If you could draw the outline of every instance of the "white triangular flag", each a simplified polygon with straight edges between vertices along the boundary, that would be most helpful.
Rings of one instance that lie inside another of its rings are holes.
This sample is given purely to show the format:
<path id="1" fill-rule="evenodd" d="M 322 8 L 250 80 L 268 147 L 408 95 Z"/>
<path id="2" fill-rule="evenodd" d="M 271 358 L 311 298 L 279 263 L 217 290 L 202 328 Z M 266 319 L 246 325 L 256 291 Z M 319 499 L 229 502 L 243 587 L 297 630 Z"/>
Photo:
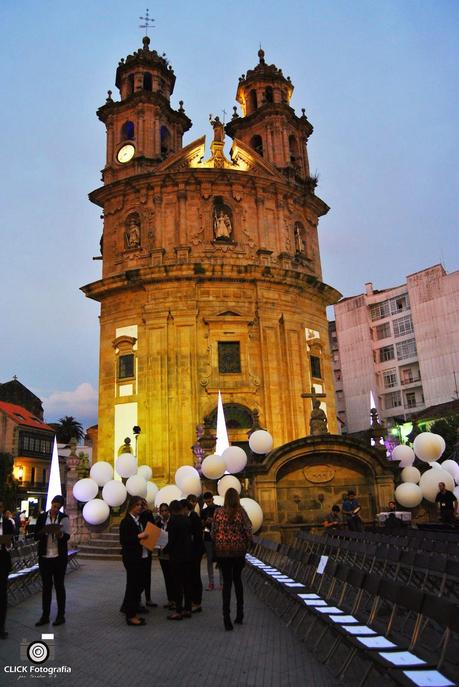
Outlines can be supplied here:
<path id="1" fill-rule="evenodd" d="M 229 443 L 225 419 L 221 395 L 220 390 L 218 393 L 217 422 L 217 437 L 215 453 L 221 456 L 224 450 L 229 447 Z"/>
<path id="2" fill-rule="evenodd" d="M 61 478 L 60 479 L 59 461 L 56 437 L 54 437 L 54 443 L 51 464 L 46 503 L 46 511 L 50 510 L 52 499 L 57 495 L 62 495 Z"/>

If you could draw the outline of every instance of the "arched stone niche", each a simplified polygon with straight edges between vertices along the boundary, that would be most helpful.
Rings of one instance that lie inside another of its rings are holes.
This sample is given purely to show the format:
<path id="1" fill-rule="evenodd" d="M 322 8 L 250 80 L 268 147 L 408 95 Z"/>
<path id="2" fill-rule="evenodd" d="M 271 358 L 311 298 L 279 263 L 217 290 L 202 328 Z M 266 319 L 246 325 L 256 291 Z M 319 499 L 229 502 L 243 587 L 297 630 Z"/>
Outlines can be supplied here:
<path id="1" fill-rule="evenodd" d="M 396 467 L 385 458 L 382 451 L 340 435 L 307 436 L 279 447 L 250 469 L 253 497 L 260 502 L 264 512 L 264 529 L 271 535 L 287 541 L 303 527 L 310 527 L 321 523 L 333 504 L 341 505 L 345 493 L 351 488 L 355 490 L 362 507 L 362 519 L 367 522 L 373 521 L 377 512 L 384 508 L 388 501 L 393 498 Z"/>

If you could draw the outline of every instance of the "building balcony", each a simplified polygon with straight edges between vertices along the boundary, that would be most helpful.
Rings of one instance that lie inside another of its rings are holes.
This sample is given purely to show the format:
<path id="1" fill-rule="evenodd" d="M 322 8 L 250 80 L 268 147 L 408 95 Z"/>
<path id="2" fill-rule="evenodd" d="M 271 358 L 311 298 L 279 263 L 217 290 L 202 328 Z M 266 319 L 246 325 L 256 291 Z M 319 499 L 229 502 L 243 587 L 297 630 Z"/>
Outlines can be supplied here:
<path id="1" fill-rule="evenodd" d="M 418 377 L 414 377 L 406 379 L 401 379 L 400 382 L 401 385 L 406 386 L 412 384 L 416 384 L 421 382 L 422 381 L 420 376 Z"/>

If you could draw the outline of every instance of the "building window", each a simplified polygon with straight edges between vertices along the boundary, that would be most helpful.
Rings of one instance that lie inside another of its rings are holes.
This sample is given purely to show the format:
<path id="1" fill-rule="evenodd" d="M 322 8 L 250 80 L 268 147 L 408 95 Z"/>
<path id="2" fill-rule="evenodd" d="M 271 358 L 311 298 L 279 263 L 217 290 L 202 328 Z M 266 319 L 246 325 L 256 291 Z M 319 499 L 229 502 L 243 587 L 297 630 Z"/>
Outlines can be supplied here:
<path id="1" fill-rule="evenodd" d="M 122 140 L 133 140 L 135 136 L 135 127 L 133 122 L 131 121 L 127 121 L 122 125 L 121 134 Z"/>
<path id="2" fill-rule="evenodd" d="M 118 376 L 119 379 L 134 378 L 134 354 L 128 354 L 126 355 L 120 355 L 119 359 Z"/>
<path id="3" fill-rule="evenodd" d="M 407 393 L 406 394 L 406 407 L 409 408 L 415 408 L 417 404 L 416 401 L 416 394 L 413 392 L 409 392 Z"/>
<path id="4" fill-rule="evenodd" d="M 322 378 L 321 367 L 321 361 L 319 357 L 317 356 L 311 355 L 310 357 L 311 373 L 312 377 L 321 379 Z"/>
<path id="5" fill-rule="evenodd" d="M 379 362 L 383 362 L 391 360 L 395 358 L 394 347 L 393 345 L 388 345 L 390 346 L 386 346 L 379 349 Z"/>
<path id="6" fill-rule="evenodd" d="M 390 299 L 389 303 L 390 307 L 390 311 L 392 315 L 395 315 L 406 310 L 410 309 L 409 299 L 408 298 L 408 294 L 403 294 L 395 298 Z"/>
<path id="7" fill-rule="evenodd" d="M 134 92 L 134 74 L 129 74 L 128 79 L 128 88 L 129 94 L 133 94 Z"/>
<path id="8" fill-rule="evenodd" d="M 401 396 L 400 391 L 396 391 L 391 393 L 384 396 L 384 401 L 385 409 L 388 410 L 401 406 Z"/>
<path id="9" fill-rule="evenodd" d="M 143 90 L 148 91 L 152 91 L 152 75 L 149 73 L 144 73 L 143 76 Z"/>
<path id="10" fill-rule="evenodd" d="M 386 322 L 386 323 L 377 326 L 376 329 L 376 337 L 378 340 L 390 337 L 391 335 L 391 329 L 390 322 Z"/>
<path id="11" fill-rule="evenodd" d="M 219 372 L 224 374 L 227 373 L 241 373 L 240 342 L 227 341 L 221 342 L 218 342 L 218 362 Z"/>
<path id="12" fill-rule="evenodd" d="M 400 342 L 396 344 L 397 358 L 399 360 L 401 360 L 409 358 L 416 357 L 417 353 L 416 342 L 414 338 L 409 340 Z"/>
<path id="13" fill-rule="evenodd" d="M 389 301 L 383 301 L 383 302 L 371 305 L 370 308 L 370 316 L 373 321 L 387 317 L 390 315 Z"/>
<path id="14" fill-rule="evenodd" d="M 399 337 L 413 332 L 413 325 L 411 315 L 409 315 L 399 318 L 393 321 L 394 336 Z"/>
<path id="15" fill-rule="evenodd" d="M 31 478 L 30 480 L 32 485 L 35 484 L 35 467 L 32 467 L 31 470 Z"/>
<path id="16" fill-rule="evenodd" d="M 250 109 L 252 113 L 254 111 L 257 109 L 257 96 L 256 91 L 252 89 L 249 94 Z"/>
<path id="17" fill-rule="evenodd" d="M 385 388 L 392 388 L 396 386 L 397 386 L 397 375 L 396 370 L 394 367 L 393 369 L 387 370 L 383 373 L 383 377 L 384 385 Z"/>
<path id="18" fill-rule="evenodd" d="M 42 483 L 46 484 L 47 480 L 46 477 L 46 469 L 45 467 L 42 471 Z"/>
<path id="19" fill-rule="evenodd" d="M 250 145 L 260 156 L 263 156 L 263 144 L 262 137 L 259 135 L 255 135 L 251 138 Z"/>
<path id="20" fill-rule="evenodd" d="M 271 86 L 267 86 L 265 90 L 265 102 L 268 103 L 273 103 L 274 101 L 273 89 Z"/>

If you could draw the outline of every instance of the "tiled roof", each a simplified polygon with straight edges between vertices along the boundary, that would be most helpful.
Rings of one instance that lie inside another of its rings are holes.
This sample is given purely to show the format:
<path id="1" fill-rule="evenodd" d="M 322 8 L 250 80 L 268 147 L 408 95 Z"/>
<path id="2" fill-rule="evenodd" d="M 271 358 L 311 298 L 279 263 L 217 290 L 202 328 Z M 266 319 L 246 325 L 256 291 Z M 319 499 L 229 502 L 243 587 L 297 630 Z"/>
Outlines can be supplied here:
<path id="1" fill-rule="evenodd" d="M 7 416 L 17 424 L 23 426 L 31 427 L 37 429 L 54 432 L 53 428 L 46 424 L 36 417 L 26 409 L 18 405 L 6 402 L 0 401 L 0 412 L 4 412 Z"/>

